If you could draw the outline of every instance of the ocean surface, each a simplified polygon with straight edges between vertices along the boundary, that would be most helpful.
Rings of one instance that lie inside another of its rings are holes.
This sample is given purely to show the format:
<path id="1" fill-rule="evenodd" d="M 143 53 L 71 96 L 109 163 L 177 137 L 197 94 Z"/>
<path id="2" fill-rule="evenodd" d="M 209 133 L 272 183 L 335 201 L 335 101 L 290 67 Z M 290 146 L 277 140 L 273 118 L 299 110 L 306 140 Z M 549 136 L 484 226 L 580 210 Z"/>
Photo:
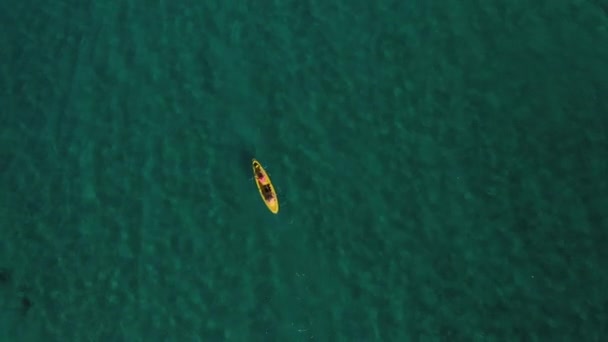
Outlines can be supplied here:
<path id="1" fill-rule="evenodd" d="M 377 341 L 607 341 L 608 337 L 608 7 L 605 1 L 579 0 L 442 0 L 154 1 L 0 0 L 0 339 L 7 342 L 294 341 L 366 342 Z M 268 169 L 282 207 L 276 216 L 266 209 L 252 178 L 251 159 L 256 158 Z"/>

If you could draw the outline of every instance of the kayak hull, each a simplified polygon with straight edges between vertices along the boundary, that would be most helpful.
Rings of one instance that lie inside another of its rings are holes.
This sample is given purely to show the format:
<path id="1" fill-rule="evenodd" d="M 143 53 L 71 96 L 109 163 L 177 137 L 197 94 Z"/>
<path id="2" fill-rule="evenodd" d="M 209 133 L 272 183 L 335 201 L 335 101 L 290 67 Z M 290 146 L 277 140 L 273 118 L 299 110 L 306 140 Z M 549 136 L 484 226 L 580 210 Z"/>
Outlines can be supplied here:
<path id="1" fill-rule="evenodd" d="M 274 187 L 266 171 L 260 163 L 256 159 L 252 159 L 252 168 L 254 176 L 254 180 L 258 189 L 260 195 L 267 208 L 274 214 L 277 214 L 279 211 L 279 203 L 277 195 Z M 265 182 L 262 183 L 258 178 L 258 174 L 264 174 Z"/>

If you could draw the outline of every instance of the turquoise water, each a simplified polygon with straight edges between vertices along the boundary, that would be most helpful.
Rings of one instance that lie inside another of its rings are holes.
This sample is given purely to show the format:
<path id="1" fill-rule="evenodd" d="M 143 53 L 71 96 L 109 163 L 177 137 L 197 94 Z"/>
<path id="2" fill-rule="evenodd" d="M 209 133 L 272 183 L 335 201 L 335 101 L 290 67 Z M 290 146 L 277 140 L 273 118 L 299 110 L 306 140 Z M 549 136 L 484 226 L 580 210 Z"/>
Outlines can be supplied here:
<path id="1" fill-rule="evenodd" d="M 0 340 L 12 341 L 604 341 L 608 335 L 608 232 L 608 102 L 608 8 L 600 1 L 283 1 L 255 3 L 243 1 L 39 1 L 0 2 L 0 163 Z M 272 215 L 264 206 L 251 178 L 251 157 L 259 159 L 270 173 L 282 205 L 279 215 Z"/>

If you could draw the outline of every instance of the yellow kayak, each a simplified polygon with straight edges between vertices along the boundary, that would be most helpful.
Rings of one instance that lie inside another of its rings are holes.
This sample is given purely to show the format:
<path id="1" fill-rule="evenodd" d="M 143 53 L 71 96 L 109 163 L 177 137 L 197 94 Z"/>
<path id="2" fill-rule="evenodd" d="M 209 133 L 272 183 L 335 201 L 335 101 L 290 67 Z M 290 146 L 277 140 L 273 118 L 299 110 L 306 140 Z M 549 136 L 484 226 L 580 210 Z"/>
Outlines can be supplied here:
<path id="1" fill-rule="evenodd" d="M 279 210 L 279 204 L 277 195 L 275 190 L 273 186 L 267 173 L 259 162 L 255 159 L 252 159 L 252 164 L 254 176 L 255 181 L 261 197 L 268 208 L 272 213 L 277 214 Z"/>

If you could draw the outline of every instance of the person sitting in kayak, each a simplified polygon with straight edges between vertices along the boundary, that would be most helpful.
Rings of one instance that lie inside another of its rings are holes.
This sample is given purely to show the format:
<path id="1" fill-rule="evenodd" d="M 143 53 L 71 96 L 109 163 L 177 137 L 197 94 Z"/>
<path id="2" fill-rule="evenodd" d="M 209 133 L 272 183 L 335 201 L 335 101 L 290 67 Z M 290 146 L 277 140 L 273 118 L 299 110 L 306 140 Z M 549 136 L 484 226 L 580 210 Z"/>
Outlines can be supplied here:
<path id="1" fill-rule="evenodd" d="M 260 183 L 264 184 L 266 181 L 267 180 L 264 174 L 264 173 L 259 172 L 261 173 L 259 173 L 257 174 L 258 180 Z"/>
<path id="2" fill-rule="evenodd" d="M 265 197 L 267 201 L 271 201 L 274 200 L 274 196 L 271 188 L 270 185 L 265 185 L 264 187 L 263 185 L 263 190 Z"/>

